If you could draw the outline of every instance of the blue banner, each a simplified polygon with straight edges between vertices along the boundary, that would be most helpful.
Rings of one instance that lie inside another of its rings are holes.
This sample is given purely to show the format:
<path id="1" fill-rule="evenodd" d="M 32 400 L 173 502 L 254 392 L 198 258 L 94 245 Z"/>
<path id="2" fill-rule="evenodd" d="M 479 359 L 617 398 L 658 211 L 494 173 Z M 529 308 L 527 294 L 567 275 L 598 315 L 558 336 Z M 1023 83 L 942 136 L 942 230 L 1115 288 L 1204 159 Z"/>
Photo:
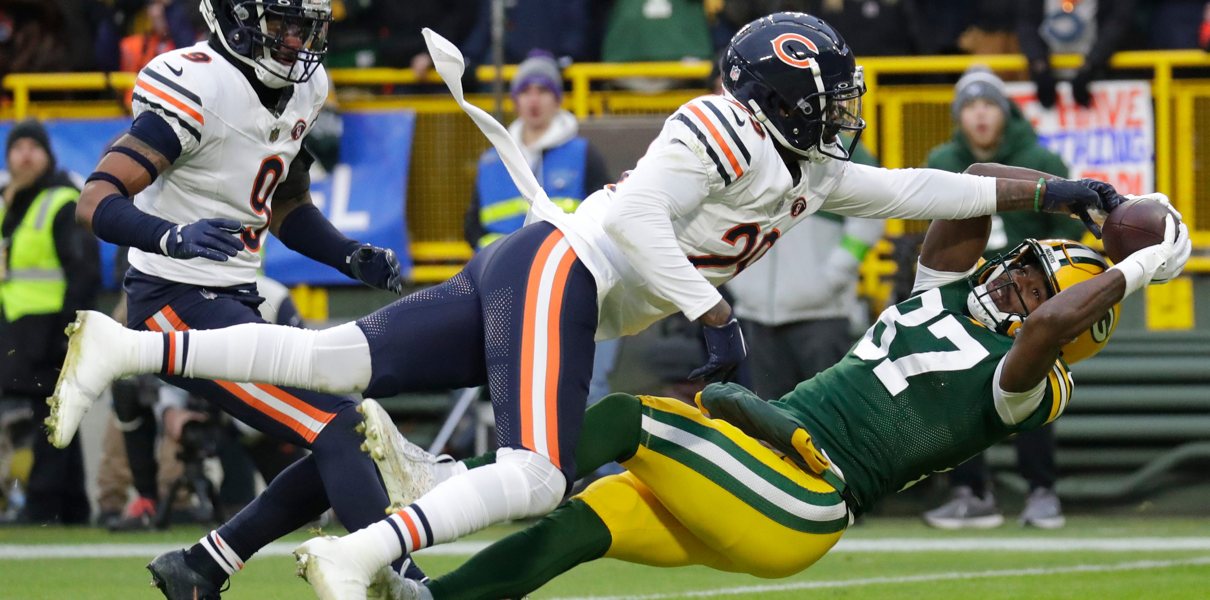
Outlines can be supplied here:
<path id="1" fill-rule="evenodd" d="M 413 112 L 344 113 L 340 163 L 324 177 L 312 172 L 312 200 L 345 235 L 363 242 L 394 249 L 406 273 L 411 266 L 405 219 L 405 203 L 415 117 Z M 59 168 L 70 172 L 81 187 L 85 177 L 94 170 L 105 148 L 130 127 L 128 117 L 96 120 L 44 121 Z M 271 236 L 265 248 L 265 269 L 267 275 L 286 284 L 338 285 L 355 283 L 333 269 L 305 258 L 283 246 Z M 101 242 L 102 281 L 107 289 L 117 289 L 121 274 L 115 273 L 114 264 L 117 247 Z M 13 124 L 4 121 L 0 125 L 0 139 L 5 139 Z M 0 169 L 5 168 L 6 153 L 0 153 Z"/>
<path id="2" fill-rule="evenodd" d="M 311 187 L 312 200 L 339 230 L 351 239 L 395 250 L 406 275 L 412 269 L 405 220 L 406 193 L 415 120 L 414 112 L 344 113 L 339 163 L 321 179 L 313 169 Z M 265 247 L 265 274 L 287 285 L 303 284 L 320 285 L 349 285 L 358 284 L 336 270 L 302 256 L 286 248 L 275 237 L 270 237 Z"/>

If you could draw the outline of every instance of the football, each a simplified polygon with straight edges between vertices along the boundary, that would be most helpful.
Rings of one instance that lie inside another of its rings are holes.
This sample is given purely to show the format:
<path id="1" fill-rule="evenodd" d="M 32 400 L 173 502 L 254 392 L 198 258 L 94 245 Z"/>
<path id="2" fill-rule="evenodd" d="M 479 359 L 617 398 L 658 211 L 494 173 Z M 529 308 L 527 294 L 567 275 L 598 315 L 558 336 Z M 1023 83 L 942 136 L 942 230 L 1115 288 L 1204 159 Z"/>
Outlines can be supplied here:
<path id="1" fill-rule="evenodd" d="M 1102 227 L 1102 239 L 1105 251 L 1108 257 L 1116 263 L 1138 250 L 1162 242 L 1164 233 L 1164 217 L 1170 214 L 1179 222 L 1179 218 L 1163 203 L 1152 198 L 1141 197 L 1124 202 L 1111 212 Z"/>

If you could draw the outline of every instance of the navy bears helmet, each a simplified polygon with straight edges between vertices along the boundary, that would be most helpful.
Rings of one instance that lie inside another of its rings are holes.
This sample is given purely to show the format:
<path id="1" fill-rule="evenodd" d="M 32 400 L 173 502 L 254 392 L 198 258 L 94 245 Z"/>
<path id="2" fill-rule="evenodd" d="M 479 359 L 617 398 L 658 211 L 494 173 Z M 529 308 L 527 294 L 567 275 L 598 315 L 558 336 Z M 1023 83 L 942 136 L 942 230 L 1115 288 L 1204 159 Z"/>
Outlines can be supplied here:
<path id="1" fill-rule="evenodd" d="M 202 0 L 199 8 L 208 27 L 227 50 L 239 60 L 253 68 L 259 81 L 269 87 L 280 88 L 307 81 L 313 75 L 326 54 L 328 28 L 332 18 L 331 0 Z"/>
<path id="2" fill-rule="evenodd" d="M 838 32 L 821 19 L 804 13 L 782 12 L 763 17 L 744 26 L 733 37 L 720 61 L 723 88 L 752 111 L 756 119 L 769 130 L 780 145 L 803 156 L 809 156 L 814 149 L 833 158 L 848 160 L 865 125 L 861 115 L 861 97 L 865 91 L 862 69 L 856 65 L 853 53 Z M 841 131 L 853 132 L 854 136 L 846 148 L 837 135 Z"/>

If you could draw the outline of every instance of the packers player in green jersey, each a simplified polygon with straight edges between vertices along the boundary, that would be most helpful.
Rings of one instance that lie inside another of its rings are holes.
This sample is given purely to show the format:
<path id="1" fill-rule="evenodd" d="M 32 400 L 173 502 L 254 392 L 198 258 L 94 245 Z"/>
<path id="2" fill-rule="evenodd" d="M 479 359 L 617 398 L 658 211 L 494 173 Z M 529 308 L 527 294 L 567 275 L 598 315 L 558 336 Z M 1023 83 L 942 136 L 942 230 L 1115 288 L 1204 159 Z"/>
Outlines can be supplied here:
<path id="1" fill-rule="evenodd" d="M 424 584 L 392 579 L 397 598 L 517 598 L 580 563 L 605 556 L 655 566 L 701 565 L 765 577 L 786 577 L 810 566 L 835 544 L 856 515 L 884 497 L 936 471 L 945 470 L 1017 432 L 1036 428 L 1061 416 L 1074 390 L 1069 366 L 1104 348 L 1116 325 L 1120 300 L 1149 283 L 1166 281 L 1180 272 L 1187 257 L 1188 232 L 1169 217 L 1164 242 L 1137 252 L 1111 268 L 1092 248 L 1067 240 L 1028 240 L 1001 257 L 978 265 L 990 231 L 989 218 L 934 222 L 925 237 L 913 297 L 887 309 L 841 362 L 768 403 L 737 384 L 710 384 L 692 405 L 665 398 L 611 394 L 587 411 L 577 459 L 580 474 L 617 459 L 628 471 L 599 480 L 529 528 L 498 541 L 449 574 Z M 431 485 L 451 468 L 403 440 L 371 404 L 367 411 L 370 437 L 394 440 L 394 463 L 383 475 L 421 480 Z M 1037 172 L 995 165 L 975 165 L 976 174 L 1037 178 Z M 492 459 L 489 455 L 458 466 L 472 468 Z"/>

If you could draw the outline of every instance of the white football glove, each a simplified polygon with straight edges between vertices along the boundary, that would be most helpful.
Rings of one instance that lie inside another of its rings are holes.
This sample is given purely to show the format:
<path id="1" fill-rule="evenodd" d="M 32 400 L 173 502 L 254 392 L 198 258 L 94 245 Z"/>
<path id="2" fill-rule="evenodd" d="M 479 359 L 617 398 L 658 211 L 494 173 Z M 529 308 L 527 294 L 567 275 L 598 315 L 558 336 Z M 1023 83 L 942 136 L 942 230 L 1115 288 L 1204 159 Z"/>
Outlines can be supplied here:
<path id="1" fill-rule="evenodd" d="M 1125 278 L 1126 288 L 1125 295 L 1130 295 L 1148 283 L 1162 283 L 1179 274 L 1189 256 L 1191 249 L 1188 238 L 1187 228 L 1183 225 L 1177 226 L 1173 216 L 1165 216 L 1165 234 L 1162 242 L 1136 251 L 1112 267 L 1122 273 Z M 1178 231 L 1184 242 L 1177 244 Z"/>

